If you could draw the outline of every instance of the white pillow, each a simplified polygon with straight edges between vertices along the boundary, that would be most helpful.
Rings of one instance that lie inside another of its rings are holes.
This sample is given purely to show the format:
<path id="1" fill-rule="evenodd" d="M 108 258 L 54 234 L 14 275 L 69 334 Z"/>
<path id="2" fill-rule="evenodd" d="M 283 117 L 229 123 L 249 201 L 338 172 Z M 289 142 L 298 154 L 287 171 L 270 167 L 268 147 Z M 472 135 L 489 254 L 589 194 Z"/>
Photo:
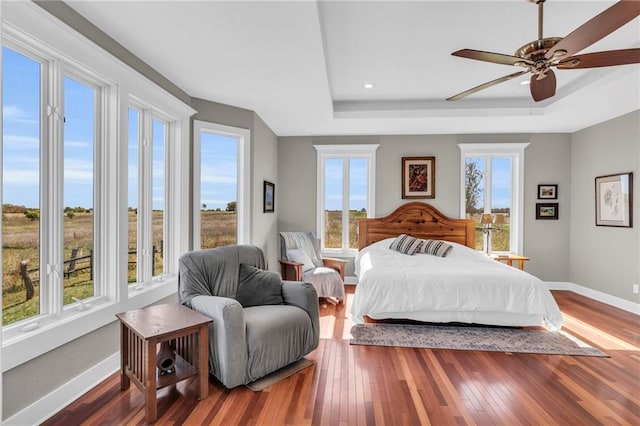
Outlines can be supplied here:
<path id="1" fill-rule="evenodd" d="M 303 263 L 303 271 L 305 272 L 312 269 L 316 267 L 311 259 L 303 249 L 299 248 L 287 250 L 287 256 L 289 260 L 294 262 Z"/>

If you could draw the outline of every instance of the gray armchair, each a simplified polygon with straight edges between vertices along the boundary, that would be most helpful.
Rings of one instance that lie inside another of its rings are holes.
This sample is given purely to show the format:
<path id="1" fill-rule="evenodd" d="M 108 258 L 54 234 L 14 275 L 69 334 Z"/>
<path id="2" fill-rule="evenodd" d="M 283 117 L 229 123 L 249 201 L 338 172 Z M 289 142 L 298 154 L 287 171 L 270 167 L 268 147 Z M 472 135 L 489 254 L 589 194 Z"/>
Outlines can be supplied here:
<path id="1" fill-rule="evenodd" d="M 209 371 L 227 388 L 249 383 L 302 358 L 318 346 L 319 338 L 319 315 L 317 294 L 311 285 L 294 282 L 281 281 L 277 273 L 262 271 L 265 266 L 264 254 L 260 248 L 246 245 L 235 245 L 194 251 L 184 254 L 179 260 L 179 302 L 213 319 L 209 327 Z M 278 290 L 269 297 L 281 297 L 282 304 L 257 305 L 244 307 L 239 301 L 248 304 L 244 299 L 254 297 L 264 283 L 265 279 Z M 246 275 L 245 270 L 250 270 L 252 275 Z"/>
<path id="2" fill-rule="evenodd" d="M 341 301 L 345 298 L 344 283 L 344 272 L 346 260 L 333 258 L 321 257 L 320 250 L 320 241 L 313 232 L 280 232 L 280 245 L 281 253 L 280 260 L 282 279 L 294 281 L 303 281 L 313 285 L 319 297 L 334 297 Z"/>

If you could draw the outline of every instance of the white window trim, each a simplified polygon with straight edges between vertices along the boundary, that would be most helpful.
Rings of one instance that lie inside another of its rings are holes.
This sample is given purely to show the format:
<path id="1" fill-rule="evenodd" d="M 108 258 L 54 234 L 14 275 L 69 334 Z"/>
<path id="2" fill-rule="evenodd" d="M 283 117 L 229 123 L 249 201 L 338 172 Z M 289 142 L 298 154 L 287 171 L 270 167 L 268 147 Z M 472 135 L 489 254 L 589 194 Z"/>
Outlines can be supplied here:
<path id="1" fill-rule="evenodd" d="M 4 400 L 3 389 L 4 388 L 3 381 L 3 374 L 0 372 L 0 400 Z M 3 337 L 2 331 L 0 326 L 0 365 L 2 365 L 3 357 L 1 347 L 2 347 Z M 3 99 L 3 95 L 2 78 L 0 78 L 0 99 Z M 0 46 L 2 46 L 4 41 L 3 33 L 0 27 Z M 4 134 L 3 124 L 3 120 L 0 118 L 0 135 Z M 2 50 L 0 50 L 0 70 L 2 70 L 3 60 Z M 0 164 L 4 164 L 3 159 L 3 150 L 0 148 Z M 0 403 L 0 419 L 4 419 L 3 409 Z M 2 4 L 0 1 L 0 24 L 2 21 Z M 3 282 L 3 275 L 2 268 L 0 268 L 0 282 Z M 2 241 L 3 235 L 2 226 L 0 226 L 0 241 Z M 3 259 L 2 250 L 0 250 L 0 265 L 2 265 Z M 3 199 L 2 185 L 0 185 L 0 200 Z M 2 117 L 3 111 L 2 104 L 0 101 L 0 117 Z M 2 303 L 0 303 L 0 317 L 2 313 Z M 2 301 L 2 293 L 0 293 L 0 302 Z M 0 176 L 0 183 L 2 178 Z"/>
<path id="2" fill-rule="evenodd" d="M 96 304 L 85 310 L 67 310 L 64 315 L 35 318 L 30 322 L 32 328 L 23 329 L 30 321 L 21 322 L 19 327 L 5 326 L 2 331 L 2 372 L 6 371 L 114 321 L 116 313 L 148 305 L 177 292 L 177 258 L 187 250 L 185 226 L 188 226 L 187 216 L 182 211 L 188 197 L 188 154 L 183 151 L 188 148 L 189 117 L 195 113 L 193 109 L 78 33 L 32 2 L 3 2 L 2 7 L 2 34 L 45 53 L 46 58 L 60 61 L 110 84 L 105 111 L 109 117 L 103 131 L 104 157 L 100 161 L 100 178 L 96 185 L 105 190 L 100 203 L 104 209 L 104 221 L 99 225 L 102 233 L 103 226 L 112 241 L 107 244 L 102 255 L 104 263 L 103 271 L 113 283 L 106 292 L 103 304 Z M 172 118 L 172 134 L 176 139 L 170 148 L 172 157 L 168 172 L 171 183 L 167 190 L 170 201 L 169 209 L 175 224 L 168 226 L 171 244 L 165 251 L 169 250 L 172 261 L 165 266 L 170 275 L 139 291 L 129 292 L 127 280 L 127 172 L 127 112 L 129 96 L 135 96 L 158 108 L 157 112 Z M 73 58 L 82 58 L 82 65 Z"/>
<path id="3" fill-rule="evenodd" d="M 529 143 L 459 143 L 458 146 L 461 150 L 460 177 L 460 217 L 464 218 L 466 214 L 465 209 L 465 174 L 466 158 L 474 156 L 496 155 L 509 156 L 512 160 L 512 189 L 511 212 L 516 211 L 516 214 L 511 214 L 510 221 L 511 228 L 510 239 L 510 244 L 511 250 L 519 254 L 523 254 L 524 216 L 524 152 Z"/>
<path id="4" fill-rule="evenodd" d="M 367 217 L 375 217 L 375 188 L 376 166 L 376 151 L 380 144 L 342 144 L 340 145 L 313 145 L 317 152 L 317 219 L 316 232 L 318 236 L 322 236 L 324 232 L 324 216 L 323 211 L 325 191 L 325 160 L 332 158 L 366 158 L 368 161 L 368 171 L 367 182 L 368 186 L 367 197 Z M 324 247 L 324 239 L 321 237 L 322 245 L 321 249 L 323 255 L 336 256 L 353 256 L 359 251 L 356 249 L 349 249 L 345 243 L 345 239 L 348 243 L 348 221 L 343 221 L 343 248 L 339 249 L 328 249 Z M 348 166 L 342 170 L 345 175 L 343 178 L 343 194 L 347 194 L 343 199 L 343 210 L 348 207 L 348 175 Z"/>
<path id="5" fill-rule="evenodd" d="M 193 162 L 192 166 L 193 176 L 192 186 L 193 190 L 193 250 L 201 249 L 201 216 L 200 212 L 201 200 L 201 132 L 228 136 L 238 139 L 237 202 L 237 244 L 250 244 L 251 238 L 251 220 L 250 161 L 251 131 L 247 129 L 197 120 L 193 121 Z"/>

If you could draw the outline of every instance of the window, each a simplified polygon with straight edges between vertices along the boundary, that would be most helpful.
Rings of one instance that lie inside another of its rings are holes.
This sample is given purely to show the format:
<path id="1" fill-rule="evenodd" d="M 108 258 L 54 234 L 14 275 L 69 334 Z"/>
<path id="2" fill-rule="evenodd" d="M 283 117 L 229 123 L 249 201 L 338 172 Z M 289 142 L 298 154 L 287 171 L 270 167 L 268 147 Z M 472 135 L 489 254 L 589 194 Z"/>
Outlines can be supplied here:
<path id="1" fill-rule="evenodd" d="M 522 208 L 523 202 L 524 150 L 528 144 L 459 144 L 462 153 L 461 158 L 462 181 L 461 196 L 461 216 L 476 221 L 476 249 L 491 252 L 511 252 L 522 253 L 522 233 L 523 215 Z M 485 225 L 479 224 L 483 214 L 490 214 L 493 223 L 488 225 L 492 229 L 489 233 L 482 232 Z"/>
<path id="2" fill-rule="evenodd" d="M 63 227 L 63 263 L 64 287 L 63 300 L 66 305 L 95 295 L 93 275 L 94 255 L 94 152 L 96 129 L 96 103 L 99 95 L 94 87 L 69 76 L 65 76 L 63 87 L 64 102 L 63 179 L 64 208 Z"/>
<path id="3" fill-rule="evenodd" d="M 3 85 L 3 206 L 2 214 L 3 238 L 2 250 L 3 268 L 3 324 L 9 324 L 22 319 L 38 315 L 40 311 L 40 227 L 40 181 L 41 131 L 41 90 L 42 62 L 8 47 L 3 47 L 2 81 Z"/>
<path id="4" fill-rule="evenodd" d="M 164 274 L 164 254 L 165 208 L 165 182 L 166 176 L 165 169 L 166 165 L 165 150 L 165 146 L 167 142 L 167 124 L 155 118 L 152 124 L 152 232 L 152 249 L 151 253 L 152 265 L 152 276 L 158 276 Z"/>
<path id="5" fill-rule="evenodd" d="M 375 202 L 374 198 L 375 190 L 375 153 L 378 145 L 315 145 L 318 155 L 318 200 L 317 233 L 320 237 L 323 251 L 343 255 L 353 254 L 358 249 L 358 238 L 357 219 L 364 217 L 373 217 Z"/>
<path id="6" fill-rule="evenodd" d="M 138 189 L 140 180 L 139 172 L 140 148 L 142 141 L 142 130 L 140 126 L 140 121 L 141 111 L 131 106 L 128 110 L 128 198 L 127 218 L 128 228 L 127 236 L 128 240 L 127 255 L 127 280 L 129 284 L 140 282 L 144 279 L 138 275 L 139 249 L 138 231 L 139 223 L 138 219 L 139 193 Z"/>
<path id="7" fill-rule="evenodd" d="M 3 222 L 3 269 L 4 273 L 3 294 L 4 298 L 3 325 L 47 314 L 59 315 L 67 305 L 82 304 L 81 300 L 101 295 L 99 289 L 95 287 L 94 272 L 99 262 L 94 256 L 95 239 L 94 224 L 94 165 L 97 159 L 94 149 L 102 117 L 95 108 L 100 102 L 101 91 L 94 77 L 83 77 L 82 72 L 67 65 L 44 59 L 31 59 L 42 56 L 34 49 L 12 46 L 3 46 L 3 86 L 10 87 L 3 97 L 3 110 L 10 112 L 3 134 L 3 213 L 8 210 Z M 62 74 L 61 84 L 53 90 L 44 91 L 41 81 L 54 78 Z"/>
<path id="8" fill-rule="evenodd" d="M 168 175 L 170 168 L 168 153 L 171 147 L 172 123 L 164 118 L 149 105 L 133 97 L 128 110 L 128 179 L 127 216 L 128 220 L 127 251 L 128 284 L 138 283 L 137 289 L 143 288 L 144 284 L 148 284 L 155 278 L 161 279 L 168 273 L 166 260 L 167 252 L 166 239 L 169 232 L 167 208 L 168 198 Z"/>
<path id="9" fill-rule="evenodd" d="M 194 193 L 198 195 L 194 199 L 194 248 L 210 248 L 239 243 L 247 243 L 249 239 L 249 218 L 250 210 L 248 180 L 245 175 L 249 169 L 248 165 L 250 132 L 248 130 L 198 121 L 194 122 Z"/>
<path id="10" fill-rule="evenodd" d="M 115 313 L 148 305 L 175 293 L 178 256 L 187 250 L 184 207 L 188 201 L 188 121 L 194 110 L 107 54 L 32 2 L 13 2 L 2 7 L 3 90 L 2 187 L 3 221 L 2 238 L 3 316 L 2 340 L 3 370 L 7 370 L 112 322 Z M 156 275 L 152 271 L 154 261 L 151 255 L 154 244 L 159 248 L 155 252 Z M 154 227 L 154 210 L 159 218 Z M 130 281 L 144 285 L 127 286 Z"/>

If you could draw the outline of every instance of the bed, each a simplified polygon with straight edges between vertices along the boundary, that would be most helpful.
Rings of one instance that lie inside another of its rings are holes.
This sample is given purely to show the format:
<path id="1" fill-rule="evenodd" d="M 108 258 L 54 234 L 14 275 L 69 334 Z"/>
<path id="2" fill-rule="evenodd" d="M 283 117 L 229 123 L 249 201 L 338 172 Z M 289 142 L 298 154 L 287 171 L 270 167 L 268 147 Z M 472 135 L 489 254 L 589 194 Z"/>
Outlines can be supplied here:
<path id="1" fill-rule="evenodd" d="M 554 299 L 544 282 L 528 273 L 496 261 L 475 250 L 475 224 L 473 220 L 448 218 L 429 204 L 414 202 L 403 205 L 386 217 L 359 220 L 359 252 L 355 260 L 355 270 L 358 280 L 352 305 L 352 321 L 362 323 L 368 318 L 375 320 L 398 319 L 440 323 L 450 322 L 502 326 L 543 326 L 558 331 L 562 325 L 562 316 Z M 447 241 L 452 248 L 446 257 L 423 254 L 406 255 L 389 247 L 400 234 L 407 234 L 420 239 Z"/>

